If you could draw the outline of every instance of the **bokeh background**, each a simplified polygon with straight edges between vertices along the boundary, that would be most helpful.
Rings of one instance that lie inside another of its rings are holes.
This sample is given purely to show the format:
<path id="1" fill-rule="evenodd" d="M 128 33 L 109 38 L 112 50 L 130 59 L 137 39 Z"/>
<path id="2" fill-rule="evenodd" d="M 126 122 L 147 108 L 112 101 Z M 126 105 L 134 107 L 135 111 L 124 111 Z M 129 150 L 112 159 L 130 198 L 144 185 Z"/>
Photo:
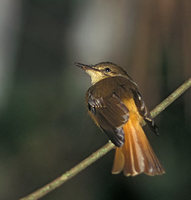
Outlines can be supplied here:
<path id="1" fill-rule="evenodd" d="M 74 62 L 93 64 L 103 61 L 110 61 L 124 67 L 139 85 L 140 89 L 149 108 L 152 109 L 188 78 L 191 72 L 191 1 L 187 0 L 130 0 L 126 1 L 108 0 L 91 1 L 83 0 L 0 0 L 0 7 L 0 199 L 6 200 L 17 199 L 24 196 L 51 181 L 78 163 L 107 142 L 107 138 L 93 123 L 87 114 L 84 99 L 85 93 L 90 84 L 90 78 L 74 65 Z M 151 200 L 186 200 L 191 199 L 190 183 L 191 173 L 191 125 L 190 89 L 155 119 L 160 129 L 160 137 L 156 137 L 146 127 L 146 132 L 153 147 L 161 162 L 166 170 L 166 174 L 158 177 L 150 177 L 143 175 L 132 178 L 127 178 L 122 175 L 114 175 L 110 173 L 112 165 L 114 151 L 111 152 L 56 190 L 43 198 L 47 200 L 53 199 L 118 200 L 126 199 L 137 200 L 144 199 Z"/>

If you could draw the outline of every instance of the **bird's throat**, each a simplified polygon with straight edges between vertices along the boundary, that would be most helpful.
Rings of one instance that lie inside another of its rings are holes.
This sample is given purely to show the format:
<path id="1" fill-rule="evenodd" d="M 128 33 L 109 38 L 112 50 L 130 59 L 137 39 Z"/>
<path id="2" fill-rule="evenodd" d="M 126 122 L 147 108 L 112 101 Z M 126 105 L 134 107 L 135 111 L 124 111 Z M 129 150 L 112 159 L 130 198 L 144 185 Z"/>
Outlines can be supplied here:
<path id="1" fill-rule="evenodd" d="M 93 85 L 98 82 L 106 78 L 108 78 L 108 76 L 104 76 L 101 72 L 95 72 L 91 70 L 87 70 L 86 72 L 90 75 L 91 79 L 91 81 L 92 85 Z"/>

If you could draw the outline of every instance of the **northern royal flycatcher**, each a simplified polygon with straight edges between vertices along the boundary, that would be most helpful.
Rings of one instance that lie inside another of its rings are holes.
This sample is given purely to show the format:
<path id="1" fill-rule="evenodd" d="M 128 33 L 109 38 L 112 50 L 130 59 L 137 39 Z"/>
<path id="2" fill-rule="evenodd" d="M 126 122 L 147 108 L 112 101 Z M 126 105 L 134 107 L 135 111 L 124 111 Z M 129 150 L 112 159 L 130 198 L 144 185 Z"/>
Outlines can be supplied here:
<path id="1" fill-rule="evenodd" d="M 141 123 L 143 119 L 154 132 L 157 133 L 157 128 L 147 109 L 136 84 L 124 69 L 110 62 L 104 62 L 94 65 L 87 65 L 79 63 L 75 64 L 91 76 L 92 85 L 88 90 L 86 94 L 86 102 L 89 114 L 94 121 L 106 134 L 111 141 L 116 147 L 116 149 L 112 173 L 117 174 L 123 170 L 125 176 L 134 176 L 143 173 L 153 176 L 154 175 L 160 175 L 164 173 L 164 170 L 152 149 L 142 128 Z"/>

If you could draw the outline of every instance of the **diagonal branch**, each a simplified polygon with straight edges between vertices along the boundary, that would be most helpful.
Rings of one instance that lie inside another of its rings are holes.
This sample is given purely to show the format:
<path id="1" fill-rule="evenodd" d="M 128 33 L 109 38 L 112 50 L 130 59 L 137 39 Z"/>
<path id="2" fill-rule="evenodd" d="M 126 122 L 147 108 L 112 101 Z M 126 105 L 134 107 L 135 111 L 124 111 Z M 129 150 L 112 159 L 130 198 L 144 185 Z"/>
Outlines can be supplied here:
<path id="1" fill-rule="evenodd" d="M 108 143 L 99 149 L 81 162 L 71 169 L 63 174 L 59 177 L 41 188 L 25 197 L 20 199 L 21 200 L 35 200 L 40 198 L 44 196 L 52 191 L 56 188 L 60 186 L 67 181 L 73 177 L 86 168 L 94 162 L 103 156 L 115 147 L 113 143 L 109 142 Z M 151 116 L 154 118 L 174 101 L 188 89 L 191 87 L 191 78 L 190 78 L 185 82 L 177 89 L 163 101 L 151 111 Z"/>

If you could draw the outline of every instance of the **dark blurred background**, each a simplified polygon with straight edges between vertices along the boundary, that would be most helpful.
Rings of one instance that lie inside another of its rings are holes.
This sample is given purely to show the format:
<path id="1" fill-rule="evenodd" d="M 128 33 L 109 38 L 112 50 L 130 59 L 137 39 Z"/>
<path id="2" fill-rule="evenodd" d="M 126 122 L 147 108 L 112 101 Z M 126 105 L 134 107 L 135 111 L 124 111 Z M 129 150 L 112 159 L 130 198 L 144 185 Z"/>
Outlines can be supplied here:
<path id="1" fill-rule="evenodd" d="M 85 0 L 51 0 L 0 0 L 0 7 L 0 199 L 6 200 L 17 199 L 26 195 L 51 181 L 78 163 L 107 142 L 107 138 L 93 123 L 87 114 L 84 99 L 85 93 L 90 84 L 90 78 L 73 64 L 76 62 L 94 64 L 103 61 L 110 61 L 124 67 L 139 85 L 140 89 L 149 108 L 152 109 L 188 78 L 191 72 L 191 0 L 149 0 L 145 1 L 137 0 L 122 1 L 110 0 L 89 1 Z M 98 200 L 120 200 L 124 199 L 139 200 L 171 200 L 186 200 L 191 199 L 190 183 L 191 173 L 191 138 L 190 131 L 191 125 L 190 90 L 184 94 L 155 119 L 160 129 L 160 137 L 156 137 L 148 129 L 146 132 L 153 147 L 161 162 L 166 170 L 166 174 L 158 177 L 150 177 L 143 175 L 132 178 L 123 177 L 123 173 L 115 176 L 110 173 L 112 165 L 114 150 L 59 188 L 42 198 L 47 200 L 58 199 Z"/>

